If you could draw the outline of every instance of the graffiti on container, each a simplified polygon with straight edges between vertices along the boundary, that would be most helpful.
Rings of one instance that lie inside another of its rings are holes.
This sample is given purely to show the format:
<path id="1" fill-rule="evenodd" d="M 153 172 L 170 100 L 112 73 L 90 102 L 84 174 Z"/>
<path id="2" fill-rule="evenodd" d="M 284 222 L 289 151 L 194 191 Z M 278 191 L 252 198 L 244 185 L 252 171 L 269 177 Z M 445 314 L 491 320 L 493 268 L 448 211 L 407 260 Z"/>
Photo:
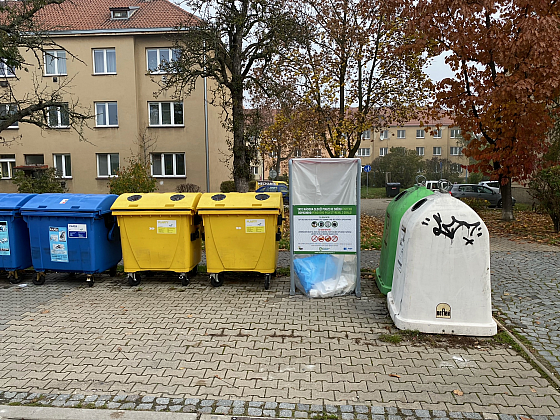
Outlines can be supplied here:
<path id="1" fill-rule="evenodd" d="M 433 215 L 433 219 L 438 225 L 432 229 L 435 236 L 439 236 L 442 235 L 450 239 L 452 243 L 458 230 L 465 228 L 467 229 L 467 235 L 462 237 L 465 241 L 465 245 L 474 245 L 474 240 L 478 237 L 482 236 L 482 229 L 480 221 L 472 223 L 456 219 L 455 216 L 451 216 L 451 223 L 443 223 L 440 213 L 438 213 Z M 425 218 L 421 225 L 429 226 L 430 218 Z"/>

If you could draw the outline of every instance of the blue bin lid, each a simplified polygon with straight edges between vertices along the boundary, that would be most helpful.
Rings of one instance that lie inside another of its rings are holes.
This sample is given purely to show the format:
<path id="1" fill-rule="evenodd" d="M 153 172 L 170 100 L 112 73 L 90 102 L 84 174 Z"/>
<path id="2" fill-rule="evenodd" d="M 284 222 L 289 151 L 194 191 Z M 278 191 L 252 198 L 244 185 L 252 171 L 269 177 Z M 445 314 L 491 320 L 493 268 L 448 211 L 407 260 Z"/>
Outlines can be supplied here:
<path id="1" fill-rule="evenodd" d="M 20 209 L 23 205 L 37 195 L 35 194 L 30 194 L 8 193 L 2 193 L 0 196 L 0 210 L 11 211 Z"/>
<path id="2" fill-rule="evenodd" d="M 41 194 L 36 196 L 26 203 L 22 208 L 22 213 L 29 214 L 34 212 L 83 213 L 96 213 L 100 214 L 109 213 L 111 206 L 118 196 L 113 194 Z"/>

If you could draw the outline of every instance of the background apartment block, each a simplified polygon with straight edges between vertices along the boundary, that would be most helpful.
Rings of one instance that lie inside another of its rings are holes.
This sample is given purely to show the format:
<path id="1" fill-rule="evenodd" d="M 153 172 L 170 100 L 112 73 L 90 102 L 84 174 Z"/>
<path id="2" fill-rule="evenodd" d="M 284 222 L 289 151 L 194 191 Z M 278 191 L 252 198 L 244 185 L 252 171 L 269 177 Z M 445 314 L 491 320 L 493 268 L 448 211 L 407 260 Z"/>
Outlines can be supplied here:
<path id="1" fill-rule="evenodd" d="M 206 155 L 203 80 L 199 81 L 193 94 L 178 101 L 166 93 L 154 98 L 158 86 L 154 82 L 166 77 L 157 67 L 165 60 L 173 60 L 174 53 L 169 36 L 177 26 L 191 18 L 187 12 L 167 0 L 74 0 L 45 8 L 37 17 L 48 28 L 57 28 L 51 33 L 54 40 L 65 49 L 51 49 L 42 57 L 40 66 L 30 52 L 23 53 L 32 65 L 29 72 L 4 70 L 3 78 L 19 96 L 33 89 L 35 82 L 40 89 L 52 89 L 66 82 L 71 93 L 68 102 L 77 102 L 95 116 L 84 133 L 87 141 L 79 141 L 79 136 L 68 127 L 68 118 L 64 109 L 48 109 L 49 130 L 44 130 L 28 124 L 20 124 L 1 133 L 7 143 L 0 145 L 1 193 L 18 191 L 11 179 L 15 166 L 44 165 L 56 168 L 71 193 L 107 193 L 109 179 L 121 165 L 126 165 L 129 157 L 145 154 L 150 161 L 152 173 L 158 180 L 158 192 L 174 191 L 179 183 L 194 183 L 206 191 Z M 226 142 L 228 134 L 221 125 L 220 109 L 209 106 L 208 122 L 210 171 L 210 191 L 218 191 L 221 182 L 232 177 L 223 161 L 230 154 Z M 14 105 L 2 104 L 7 110 Z"/>

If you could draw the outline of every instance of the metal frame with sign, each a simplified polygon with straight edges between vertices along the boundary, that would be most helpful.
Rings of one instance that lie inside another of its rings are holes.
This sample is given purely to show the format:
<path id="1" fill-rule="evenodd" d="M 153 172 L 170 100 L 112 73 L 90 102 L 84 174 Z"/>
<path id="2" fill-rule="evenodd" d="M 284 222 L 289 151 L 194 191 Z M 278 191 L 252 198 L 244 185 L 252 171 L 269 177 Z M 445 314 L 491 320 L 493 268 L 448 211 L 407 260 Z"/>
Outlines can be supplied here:
<path id="1" fill-rule="evenodd" d="M 357 158 L 309 159 L 291 159 L 289 163 L 290 215 L 291 295 L 296 293 L 296 282 L 299 289 L 302 283 L 294 266 L 294 261 L 322 254 L 337 258 L 342 262 L 338 273 L 353 273 L 345 275 L 355 280 L 354 293 L 361 298 L 360 269 L 360 214 L 361 160 Z"/>

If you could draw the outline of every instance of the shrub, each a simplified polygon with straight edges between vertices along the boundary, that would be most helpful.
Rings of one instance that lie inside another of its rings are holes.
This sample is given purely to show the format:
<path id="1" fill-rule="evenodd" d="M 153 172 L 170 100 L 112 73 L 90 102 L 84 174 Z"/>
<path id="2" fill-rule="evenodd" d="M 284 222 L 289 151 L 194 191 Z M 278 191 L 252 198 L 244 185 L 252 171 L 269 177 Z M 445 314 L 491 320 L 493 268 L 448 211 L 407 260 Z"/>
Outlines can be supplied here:
<path id="1" fill-rule="evenodd" d="M 189 183 L 183 183 L 176 186 L 176 192 L 181 193 L 194 193 L 199 192 L 201 191 L 199 186 L 195 184 Z"/>
<path id="2" fill-rule="evenodd" d="M 228 181 L 223 181 L 220 186 L 220 191 L 223 193 L 235 192 L 236 190 L 235 182 L 232 180 Z"/>
<path id="3" fill-rule="evenodd" d="M 468 205 L 474 210 L 478 213 L 478 212 L 487 208 L 490 204 L 487 200 L 474 198 L 460 198 L 461 201 Z"/>
<path id="4" fill-rule="evenodd" d="M 545 209 L 553 221 L 554 229 L 556 233 L 560 233 L 560 165 L 556 165 L 542 170 L 537 173 L 529 183 L 530 193 L 533 198 L 539 201 L 541 207 Z"/>
<path id="5" fill-rule="evenodd" d="M 150 175 L 150 163 L 145 164 L 139 161 L 135 158 L 130 158 L 127 166 L 119 168 L 117 172 L 117 176 L 112 178 L 109 182 L 109 189 L 111 194 L 136 193 L 148 193 L 156 191 L 157 188 L 156 179 Z"/>
<path id="6" fill-rule="evenodd" d="M 256 190 L 258 186 L 257 187 L 257 182 L 256 180 L 252 180 L 250 181 L 249 182 L 249 191 L 254 191 Z"/>
<path id="7" fill-rule="evenodd" d="M 35 193 L 39 194 L 44 193 L 65 193 L 67 189 L 62 186 L 61 181 L 56 175 L 56 168 L 49 168 L 45 170 L 36 170 L 30 175 L 21 170 L 16 170 L 14 174 L 12 182 L 17 185 L 19 193 Z"/>

